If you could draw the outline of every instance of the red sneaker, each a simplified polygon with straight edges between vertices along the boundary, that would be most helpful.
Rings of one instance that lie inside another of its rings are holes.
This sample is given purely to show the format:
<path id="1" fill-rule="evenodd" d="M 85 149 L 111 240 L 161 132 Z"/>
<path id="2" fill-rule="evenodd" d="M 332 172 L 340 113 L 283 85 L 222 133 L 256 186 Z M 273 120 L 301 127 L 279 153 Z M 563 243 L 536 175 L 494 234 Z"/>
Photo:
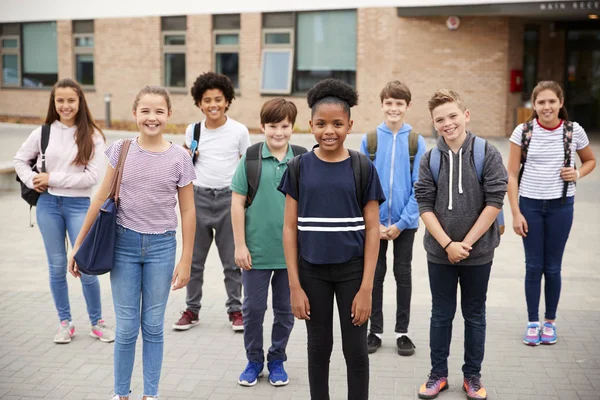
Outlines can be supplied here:
<path id="1" fill-rule="evenodd" d="M 235 311 L 237 312 L 233 312 L 229 313 L 229 319 L 231 322 L 232 329 L 237 332 L 238 331 L 242 331 L 244 330 L 243 319 L 242 313 L 239 311 Z"/>
<path id="2" fill-rule="evenodd" d="M 186 310 L 181 312 L 181 318 L 173 325 L 173 329 L 181 331 L 188 330 L 195 326 L 199 323 L 199 318 L 198 313 L 195 313 L 187 308 Z"/>

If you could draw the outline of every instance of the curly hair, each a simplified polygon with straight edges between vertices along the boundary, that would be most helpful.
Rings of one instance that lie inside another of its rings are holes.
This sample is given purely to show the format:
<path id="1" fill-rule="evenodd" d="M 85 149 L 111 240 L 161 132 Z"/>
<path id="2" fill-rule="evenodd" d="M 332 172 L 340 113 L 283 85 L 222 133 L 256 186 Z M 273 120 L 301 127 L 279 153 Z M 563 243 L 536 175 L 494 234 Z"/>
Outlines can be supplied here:
<path id="1" fill-rule="evenodd" d="M 311 109 L 311 116 L 320 104 L 337 104 L 343 107 L 350 118 L 350 108 L 358 104 L 358 92 L 348 84 L 338 79 L 329 78 L 321 81 L 314 85 L 309 91 L 307 95 L 307 100 L 308 104 Z"/>
<path id="2" fill-rule="evenodd" d="M 230 105 L 235 97 L 235 91 L 232 83 L 228 77 L 224 75 L 211 72 L 207 72 L 198 76 L 191 89 L 191 94 L 194 100 L 194 105 L 198 105 L 199 102 L 201 102 L 203 94 L 208 90 L 213 89 L 218 89 L 222 91 L 226 100 Z"/>

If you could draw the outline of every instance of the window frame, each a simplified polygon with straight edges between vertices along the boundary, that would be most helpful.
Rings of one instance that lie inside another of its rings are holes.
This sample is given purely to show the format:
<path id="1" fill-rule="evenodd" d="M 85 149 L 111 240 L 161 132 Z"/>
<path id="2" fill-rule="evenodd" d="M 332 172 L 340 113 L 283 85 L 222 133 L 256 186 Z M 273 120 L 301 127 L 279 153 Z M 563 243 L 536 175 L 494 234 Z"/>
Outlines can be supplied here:
<path id="1" fill-rule="evenodd" d="M 22 87 L 21 58 L 21 40 L 20 35 L 12 34 L 5 35 L 0 35 L 0 56 L 9 55 L 17 55 L 17 78 L 18 80 L 16 84 L 12 83 L 7 83 L 2 79 L 2 87 L 10 87 L 8 88 Z M 17 40 L 17 48 L 6 48 L 2 47 L 2 40 Z M 2 62 L 2 69 L 4 69 L 4 65 Z M 2 73 L 2 77 L 5 75 Z"/>
<path id="2" fill-rule="evenodd" d="M 262 28 L 262 39 L 261 62 L 259 89 L 261 95 L 280 94 L 288 95 L 292 93 L 295 63 L 295 27 L 288 28 Z M 286 52 L 290 54 L 290 62 L 288 76 L 287 88 L 279 90 L 275 89 L 263 89 L 264 77 L 264 73 L 266 53 L 275 53 L 279 52 L 284 53 Z M 287 44 L 267 44 L 266 41 L 267 35 L 273 33 L 288 33 L 290 36 L 290 42 Z"/>
<path id="3" fill-rule="evenodd" d="M 185 63 L 186 69 L 184 79 L 184 86 L 166 86 L 165 66 L 166 56 L 168 54 L 180 54 L 187 55 L 187 32 L 183 30 L 169 30 L 167 31 L 161 31 L 161 60 L 162 82 L 166 88 L 173 92 L 182 91 L 186 91 L 187 79 L 187 57 L 185 57 Z M 183 36 L 186 42 L 182 45 L 170 45 L 164 44 L 167 36 Z"/>
<path id="4" fill-rule="evenodd" d="M 94 33 L 73 33 L 73 71 L 74 77 L 78 77 L 77 70 L 77 55 L 91 55 L 93 59 L 93 67 L 94 85 L 84 85 L 83 83 L 79 82 L 84 89 L 94 89 L 96 80 L 95 61 L 95 56 L 94 52 L 95 44 L 95 40 Z M 93 46 L 77 46 L 77 39 L 91 37 L 94 44 Z"/>
<path id="5" fill-rule="evenodd" d="M 213 69 L 217 74 L 222 72 L 216 71 L 217 65 L 217 55 L 224 53 L 238 53 L 238 84 L 237 88 L 234 84 L 234 89 L 236 93 L 239 93 L 240 85 L 240 70 L 239 66 L 240 50 L 241 29 L 213 29 Z M 231 35 L 234 34 L 238 36 L 238 44 L 233 45 L 231 44 L 217 44 L 217 39 L 218 35 Z"/>

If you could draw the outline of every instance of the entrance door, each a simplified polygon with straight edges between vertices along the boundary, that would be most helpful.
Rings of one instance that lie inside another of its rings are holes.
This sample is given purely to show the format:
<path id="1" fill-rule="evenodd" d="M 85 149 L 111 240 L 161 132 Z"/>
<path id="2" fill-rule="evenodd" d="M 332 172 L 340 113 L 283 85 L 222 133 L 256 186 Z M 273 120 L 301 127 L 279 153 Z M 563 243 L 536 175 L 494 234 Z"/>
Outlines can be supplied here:
<path id="1" fill-rule="evenodd" d="M 571 30 L 567 32 L 566 63 L 566 105 L 570 120 L 576 121 L 581 124 L 586 131 L 600 130 L 600 30 Z"/>

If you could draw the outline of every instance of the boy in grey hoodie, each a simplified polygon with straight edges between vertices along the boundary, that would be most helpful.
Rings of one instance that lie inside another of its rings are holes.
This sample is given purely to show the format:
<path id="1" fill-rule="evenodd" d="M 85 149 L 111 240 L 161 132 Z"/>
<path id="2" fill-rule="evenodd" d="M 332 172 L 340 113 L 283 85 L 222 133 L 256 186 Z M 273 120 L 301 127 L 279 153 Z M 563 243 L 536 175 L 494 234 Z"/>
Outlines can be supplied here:
<path id="1" fill-rule="evenodd" d="M 432 151 L 427 152 L 421 160 L 418 181 L 415 185 L 415 194 L 421 217 L 426 226 L 424 245 L 427 253 L 432 305 L 430 328 L 431 373 L 428 380 L 421 387 L 418 394 L 419 398 L 430 399 L 437 397 L 438 393 L 448 388 L 448 359 L 453 320 L 456 309 L 456 298 L 458 282 L 461 290 L 461 305 L 465 322 L 465 349 L 463 371 L 464 378 L 463 389 L 470 400 L 479 400 L 488 398 L 486 392 L 480 381 L 480 372 L 484 354 L 486 321 L 485 316 L 485 305 L 488 283 L 495 249 L 500 243 L 500 231 L 496 218 L 502 209 L 508 178 L 499 152 L 488 142 L 485 146 L 485 156 L 480 179 L 473 155 L 475 136 L 465 129 L 471 115 L 456 92 L 440 89 L 428 102 L 434 126 L 439 135 L 435 155 L 441 159 L 431 162 Z M 436 165 L 438 170 L 433 170 L 431 165 Z"/>

